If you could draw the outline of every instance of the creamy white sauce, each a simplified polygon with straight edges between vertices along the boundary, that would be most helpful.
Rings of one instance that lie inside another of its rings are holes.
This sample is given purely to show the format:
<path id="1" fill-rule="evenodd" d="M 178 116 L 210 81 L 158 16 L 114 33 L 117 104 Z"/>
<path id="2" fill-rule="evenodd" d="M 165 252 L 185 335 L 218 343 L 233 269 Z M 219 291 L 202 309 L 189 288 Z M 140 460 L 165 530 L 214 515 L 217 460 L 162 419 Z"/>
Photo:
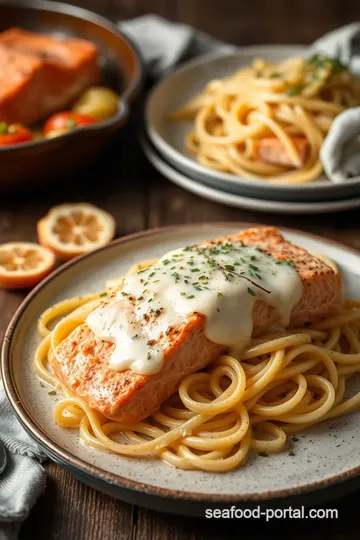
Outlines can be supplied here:
<path id="1" fill-rule="evenodd" d="M 120 371 L 128 369 L 140 374 L 150 374 L 158 372 L 162 368 L 167 335 L 195 311 L 206 315 L 205 332 L 210 341 L 228 346 L 236 353 L 241 351 L 250 340 L 253 328 L 252 314 L 255 302 L 260 299 L 274 307 L 284 328 L 288 325 L 291 313 L 302 296 L 302 283 L 295 269 L 289 261 L 277 261 L 257 248 L 246 246 L 240 242 L 214 242 L 206 246 L 193 246 L 169 252 L 151 267 L 126 278 L 123 287 L 107 297 L 105 301 L 87 317 L 87 323 L 98 338 L 114 343 L 115 347 L 110 359 L 110 367 Z"/>

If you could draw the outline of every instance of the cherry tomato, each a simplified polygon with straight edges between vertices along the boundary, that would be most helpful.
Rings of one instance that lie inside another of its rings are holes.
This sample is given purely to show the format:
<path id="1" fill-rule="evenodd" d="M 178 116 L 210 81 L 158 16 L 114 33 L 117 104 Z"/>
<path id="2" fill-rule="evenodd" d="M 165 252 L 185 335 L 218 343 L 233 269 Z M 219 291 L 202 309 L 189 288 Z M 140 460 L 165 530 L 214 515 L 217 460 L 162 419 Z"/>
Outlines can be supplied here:
<path id="1" fill-rule="evenodd" d="M 90 115 L 82 114 L 74 112 L 62 112 L 53 115 L 45 124 L 44 129 L 44 134 L 47 136 L 51 136 L 51 133 L 60 133 L 62 134 L 68 131 L 70 131 L 78 127 L 89 125 L 96 123 L 96 119 Z"/>
<path id="2" fill-rule="evenodd" d="M 14 145 L 30 141 L 33 139 L 32 133 L 26 128 L 20 124 L 8 124 L 5 122 L 0 122 L 0 146 Z"/>

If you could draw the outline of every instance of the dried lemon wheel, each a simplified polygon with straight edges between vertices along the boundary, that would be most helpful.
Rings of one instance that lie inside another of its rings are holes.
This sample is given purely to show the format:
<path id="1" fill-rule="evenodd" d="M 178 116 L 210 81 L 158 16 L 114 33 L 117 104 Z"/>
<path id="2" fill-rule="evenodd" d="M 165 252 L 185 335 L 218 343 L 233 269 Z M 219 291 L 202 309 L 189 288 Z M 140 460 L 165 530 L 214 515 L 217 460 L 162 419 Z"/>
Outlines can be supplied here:
<path id="1" fill-rule="evenodd" d="M 8 289 L 25 289 L 33 287 L 49 274 L 54 267 L 56 262 L 54 254 L 51 250 L 34 243 L 22 242 L 13 242 L 9 243 L 0 244 L 0 287 Z"/>
<path id="2" fill-rule="evenodd" d="M 39 241 L 41 245 L 52 249 L 58 258 L 62 260 L 67 260 L 98 248 L 106 244 L 112 240 L 115 234 L 115 220 L 109 213 L 91 204 L 85 203 L 71 203 L 67 204 L 63 204 L 53 207 L 45 217 L 38 222 L 37 227 Z"/>

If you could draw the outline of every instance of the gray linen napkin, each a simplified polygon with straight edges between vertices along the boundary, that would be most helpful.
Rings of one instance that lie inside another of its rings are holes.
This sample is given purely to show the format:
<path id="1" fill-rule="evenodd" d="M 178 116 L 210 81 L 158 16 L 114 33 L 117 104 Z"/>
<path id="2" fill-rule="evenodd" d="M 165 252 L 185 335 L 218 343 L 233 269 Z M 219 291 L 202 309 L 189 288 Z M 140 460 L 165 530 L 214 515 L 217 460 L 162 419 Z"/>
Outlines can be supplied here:
<path id="1" fill-rule="evenodd" d="M 145 62 L 148 75 L 155 77 L 163 76 L 169 70 L 185 59 L 217 51 L 231 51 L 236 49 L 236 47 L 225 43 L 186 25 L 178 23 L 172 23 L 156 15 L 147 15 L 128 21 L 118 23 L 119 29 L 130 37 L 134 42 L 138 48 Z"/>
<path id="2" fill-rule="evenodd" d="M 156 78 L 164 75 L 182 60 L 205 53 L 215 51 L 231 51 L 237 48 L 226 44 L 183 24 L 175 24 L 155 15 L 146 15 L 133 20 L 119 23 L 119 28 L 133 40 L 139 49 L 145 61 L 149 74 Z M 356 135 L 360 135 L 360 108 L 346 111 L 340 115 L 339 120 L 334 123 L 324 144 L 320 155 L 326 174 L 332 182 L 344 182 L 350 177 L 360 176 L 360 137 L 356 137 L 355 143 L 351 140 Z M 360 24 L 354 23 L 331 32 L 314 42 L 310 49 L 312 53 L 321 52 L 340 59 L 344 64 L 348 64 L 354 73 L 360 75 Z"/>
<path id="3" fill-rule="evenodd" d="M 11 540 L 16 539 L 20 524 L 27 516 L 34 503 L 45 487 L 45 469 L 39 464 L 46 456 L 32 439 L 26 433 L 16 418 L 6 397 L 2 382 L 0 379 L 0 439 L 6 449 L 7 457 L 7 465 L 5 470 L 0 476 L 0 540 Z"/>

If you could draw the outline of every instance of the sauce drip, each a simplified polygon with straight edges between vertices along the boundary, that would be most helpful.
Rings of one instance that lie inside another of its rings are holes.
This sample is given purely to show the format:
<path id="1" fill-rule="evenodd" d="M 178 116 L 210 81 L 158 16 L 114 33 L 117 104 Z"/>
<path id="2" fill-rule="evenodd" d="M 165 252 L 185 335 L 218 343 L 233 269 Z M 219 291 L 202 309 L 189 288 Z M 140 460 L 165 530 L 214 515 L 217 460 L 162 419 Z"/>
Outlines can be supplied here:
<path id="1" fill-rule="evenodd" d="M 253 326 L 252 311 L 257 300 L 262 300 L 274 308 L 279 315 L 281 326 L 286 327 L 289 323 L 291 312 L 301 298 L 302 292 L 301 280 L 291 261 L 279 261 L 264 253 L 260 248 L 247 246 L 240 242 L 217 241 L 212 243 L 186 247 L 172 251 L 163 256 L 156 264 L 125 279 L 123 286 L 109 297 L 87 317 L 87 323 L 97 337 L 116 344 L 109 361 L 113 369 L 122 371 L 128 369 L 140 374 L 152 374 L 158 372 L 162 367 L 169 330 L 182 324 L 195 312 L 206 315 L 205 332 L 208 339 L 218 344 L 226 345 L 236 354 L 245 348 L 251 337 Z"/>

